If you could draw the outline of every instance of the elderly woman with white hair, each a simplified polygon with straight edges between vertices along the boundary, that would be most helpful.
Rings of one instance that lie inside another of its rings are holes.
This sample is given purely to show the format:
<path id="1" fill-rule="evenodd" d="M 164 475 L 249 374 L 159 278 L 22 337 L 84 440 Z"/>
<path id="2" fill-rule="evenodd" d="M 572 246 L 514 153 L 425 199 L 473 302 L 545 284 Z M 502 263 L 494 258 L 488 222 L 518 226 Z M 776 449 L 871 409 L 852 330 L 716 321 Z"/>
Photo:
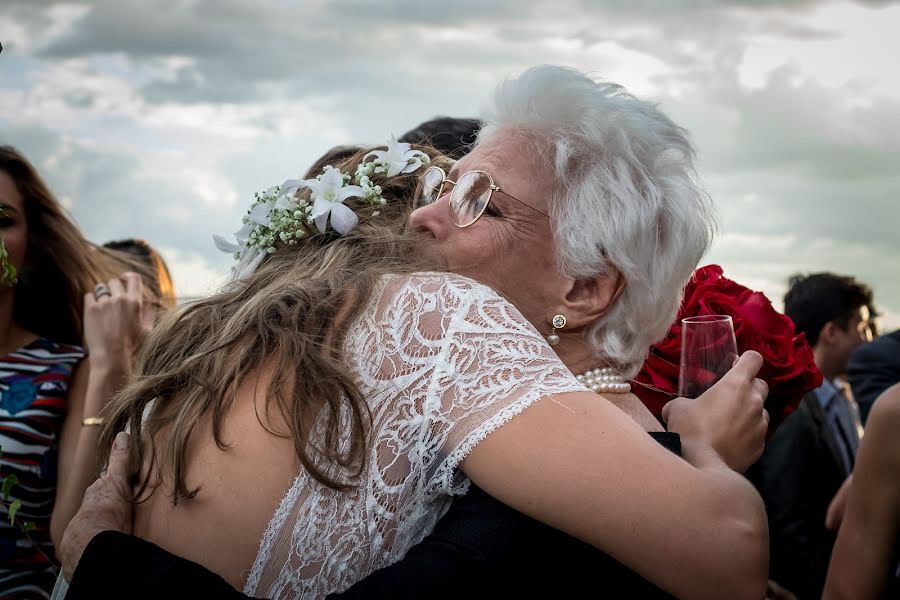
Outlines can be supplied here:
<path id="1" fill-rule="evenodd" d="M 188 456 L 189 482 L 178 469 L 168 470 L 138 516 L 142 536 L 207 567 L 247 593 L 275 597 L 320 597 L 339 590 L 394 562 L 431 531 L 454 495 L 465 492 L 469 480 L 506 504 L 605 551 L 669 593 L 684 598 L 761 598 L 767 581 L 767 529 L 762 501 L 741 474 L 760 455 L 766 428 L 765 385 L 754 378 L 762 360 L 754 352 L 743 356 L 725 378 L 695 401 L 675 400 L 665 410 L 669 429 L 681 435 L 684 461 L 652 442 L 645 432 L 655 425 L 628 389 L 652 342 L 663 336 L 676 313 L 682 287 L 710 243 L 713 220 L 707 197 L 696 181 L 687 134 L 651 105 L 572 70 L 540 66 L 500 85 L 474 151 L 450 168 L 409 166 L 421 179 L 409 223 L 429 261 L 452 272 L 391 275 L 370 286 L 344 285 L 332 314 L 311 299 L 310 312 L 337 323 L 322 327 L 324 343 L 297 358 L 328 350 L 336 335 L 344 334 L 345 367 L 353 374 L 354 384 L 330 389 L 327 377 L 314 381 L 316 392 L 347 392 L 345 400 L 314 405 L 323 412 L 337 405 L 335 436 L 344 452 L 331 464 L 354 466 L 354 444 L 362 438 L 362 485 L 345 485 L 298 449 L 313 441 L 327 458 L 328 436 L 296 414 L 310 398 L 280 405 L 280 416 L 255 399 L 272 389 L 310 385 L 298 378 L 283 378 L 265 349 L 278 351 L 277 332 L 253 330 L 284 314 L 259 294 L 290 286 L 293 302 L 324 276 L 333 285 L 356 264 L 340 259 L 340 244 L 378 249 L 364 235 L 375 212 L 360 217 L 359 234 L 327 237 L 314 246 L 274 251 L 244 285 L 206 301 L 210 315 L 237 315 L 253 324 L 226 340 L 212 340 L 216 351 L 244 350 L 208 366 L 236 364 L 249 383 L 236 376 L 222 383 L 231 395 L 230 405 L 217 400 L 214 375 L 190 391 L 199 353 L 181 350 L 179 356 L 191 359 L 190 371 L 153 372 L 151 358 L 141 373 L 156 383 L 137 384 L 119 399 L 117 411 L 136 424 L 154 392 L 166 391 L 151 410 L 163 445 L 166 426 L 178 430 L 187 414 L 205 430 L 222 427 L 232 439 L 199 433 Z M 120 450 L 113 453 L 109 474 L 95 485 L 61 550 L 70 570 L 97 529 L 124 527 L 101 517 L 126 472 Z M 203 306 L 185 309 L 171 324 L 197 337 L 238 327 L 202 321 Z M 280 260 L 302 262 L 302 253 L 327 247 L 327 270 L 317 259 L 309 273 L 276 271 Z M 359 438 L 339 426 L 367 409 L 372 419 Z M 173 332 L 161 331 L 150 343 L 164 353 Z M 233 526 L 223 527 L 219 518 L 239 505 L 242 511 Z M 306 314 L 294 310 L 291 325 L 308 334 Z M 340 385 L 344 370 L 303 361 L 297 366 L 333 370 Z M 269 344 L 243 347 L 256 334 Z M 162 490 L 172 494 L 178 504 L 160 502 Z M 105 514 L 123 515 L 121 502 Z"/>

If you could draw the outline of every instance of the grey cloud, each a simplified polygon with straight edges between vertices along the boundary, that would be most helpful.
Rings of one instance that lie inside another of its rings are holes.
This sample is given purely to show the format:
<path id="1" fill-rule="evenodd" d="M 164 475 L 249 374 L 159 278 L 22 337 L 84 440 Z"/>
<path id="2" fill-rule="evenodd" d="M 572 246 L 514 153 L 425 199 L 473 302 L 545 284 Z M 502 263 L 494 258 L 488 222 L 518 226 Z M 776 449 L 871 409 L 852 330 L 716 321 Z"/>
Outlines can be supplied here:
<path id="1" fill-rule="evenodd" d="M 749 36 L 761 32 L 799 40 L 822 39 L 835 34 L 775 10 L 754 19 L 742 18 L 750 9 L 788 8 L 800 14 L 816 2 L 631 0 L 618 2 L 560 1 L 556 18 L 532 15 L 540 6 L 505 0 L 493 4 L 467 0 L 453 4 L 341 1 L 288 9 L 284 3 L 254 5 L 234 0 L 174 4 L 157 0 L 139 3 L 99 0 L 80 22 L 41 49 L 36 59 L 52 63 L 63 58 L 121 54 L 137 69 L 169 56 L 184 56 L 193 60 L 171 79 L 156 78 L 144 82 L 140 92 L 149 103 L 263 103 L 268 99 L 302 98 L 325 105 L 336 128 L 349 132 L 346 139 L 326 138 L 314 127 L 296 139 L 261 138 L 221 155 L 212 170 L 232 182 L 240 197 L 236 206 L 212 208 L 199 203 L 174 174 L 139 175 L 136 157 L 76 146 L 61 170 L 47 172 L 53 186 L 74 200 L 77 219 L 98 240 L 139 234 L 155 244 L 197 252 L 217 266 L 228 262 L 209 245 L 210 234 L 232 232 L 251 193 L 302 171 L 333 142 L 380 142 L 388 132 L 399 133 L 434 114 L 472 114 L 494 80 L 542 59 L 535 42 L 551 35 L 579 40 L 586 48 L 605 40 L 660 59 L 670 68 L 655 79 L 661 90 L 680 87 L 678 99 L 660 96 L 664 109 L 694 132 L 701 155 L 701 168 L 727 219 L 727 230 L 752 235 L 796 235 L 796 241 L 783 248 L 721 250 L 729 264 L 778 279 L 788 270 L 826 268 L 862 274 L 900 310 L 900 284 L 885 283 L 886 274 L 896 270 L 895 226 L 900 180 L 895 174 L 900 157 L 900 105 L 884 99 L 850 111 L 838 106 L 841 92 L 791 83 L 791 71 L 777 72 L 766 87 L 749 93 L 740 87 L 736 74 Z M 63 142 L 58 134 L 32 127 L 12 130 L 12 138 L 40 161 L 56 153 Z M 47 23 L 46 2 L 5 2 L 0 12 L 26 22 L 36 36 Z M 433 36 L 438 27 L 496 24 L 496 34 L 478 44 Z M 836 117 L 848 120 L 862 137 L 835 136 Z M 191 220 L 186 226 L 159 212 L 160 207 L 187 210 Z M 75 91 L 64 100 L 71 106 L 90 106 L 91 93 Z M 264 131 L 279 131 L 273 116 L 265 112 L 253 123 Z M 807 250 L 816 239 L 833 239 L 834 248 L 815 252 Z M 615 65 L 600 57 L 592 67 L 599 73 Z M 742 198 L 756 193 L 756 203 Z"/>
<path id="2" fill-rule="evenodd" d="M 895 241 L 896 204 L 885 196 L 900 193 L 900 176 L 887 181 L 872 181 L 857 185 L 840 185 L 818 184 L 784 173 L 769 172 L 733 177 L 724 186 L 714 182 L 711 187 L 725 220 L 726 231 L 759 236 L 757 241 L 752 236 L 738 244 L 734 239 L 717 244 L 707 262 L 717 261 L 726 266 L 726 272 L 767 280 L 777 285 L 777 294 L 770 290 L 772 300 L 779 300 L 787 277 L 793 273 L 827 270 L 856 276 L 874 287 L 877 305 L 884 309 L 900 315 L 900 281 L 895 277 L 897 254 Z M 749 203 L 741 197 L 748 190 L 759 191 L 760 197 Z"/>
<path id="3" fill-rule="evenodd" d="M 133 57 L 149 57 L 179 55 L 202 57 L 219 56 L 222 51 L 231 48 L 235 54 L 249 49 L 248 44 L 253 34 L 239 24 L 251 25 L 260 20 L 263 14 L 254 10 L 249 4 L 224 2 L 173 3 L 165 0 L 150 0 L 142 3 L 138 19 L 134 7 L 128 3 L 103 1 L 88 4 L 90 11 L 74 28 L 45 47 L 39 54 L 47 58 L 62 58 L 107 53 L 124 53 Z"/>
<path id="4" fill-rule="evenodd" d="M 528 19 L 541 3 L 461 1 L 448 6 L 431 3 L 341 1 L 300 9 L 277 4 L 250 5 L 234 0 L 176 4 L 161 0 L 144 3 L 138 20 L 131 5 L 107 0 L 92 4 L 92 10 L 66 34 L 44 46 L 39 55 L 49 59 L 119 52 L 137 61 L 173 55 L 190 56 L 197 65 L 180 73 L 174 81 L 149 81 L 144 90 L 148 101 L 213 101 L 244 102 L 263 97 L 267 88 L 280 86 L 301 97 L 311 90 L 340 88 L 351 81 L 359 87 L 379 87 L 389 77 L 394 86 L 405 82 L 404 71 L 419 62 L 410 58 L 415 53 L 439 66 L 445 63 L 482 70 L 486 63 L 499 67 L 520 65 L 522 48 L 508 48 L 499 43 L 489 57 L 479 45 L 427 38 L 431 28 L 471 23 L 495 26 L 498 40 L 529 46 L 547 33 L 543 23 L 576 23 L 582 31 L 576 35 L 589 44 L 608 38 L 681 67 L 692 65 L 695 57 L 673 49 L 672 40 L 700 41 L 703 48 L 717 43 L 740 27 L 740 20 L 720 11 L 709 10 L 704 16 L 704 28 L 684 26 L 696 22 L 691 10 L 721 7 L 721 3 L 697 0 L 680 4 L 684 10 L 673 10 L 671 2 L 584 2 L 574 5 L 577 12 L 567 16 L 564 4 L 560 14 Z M 618 25 L 635 21 L 653 23 L 660 35 L 642 39 L 623 39 L 617 32 Z M 419 79 L 416 72 L 407 79 L 411 83 Z M 796 34 L 813 35 L 808 30 Z"/>
<path id="5" fill-rule="evenodd" d="M 488 2 L 481 0 L 456 0 L 451 3 L 423 2 L 410 2 L 406 0 L 384 0 L 377 2 L 366 0 L 335 0 L 329 3 L 329 14 L 358 23 L 418 24 L 436 26 L 473 24 L 504 23 L 526 20 L 535 10 L 539 3 L 529 3 L 518 0 L 499 0 Z"/>
<path id="6" fill-rule="evenodd" d="M 598 8 L 630 14 L 642 14 L 646 15 L 661 12 L 668 13 L 689 12 L 722 8 L 738 8 L 757 9 L 780 8 L 805 8 L 826 2 L 828 0 L 581 0 L 581 5 L 587 8 Z M 891 4 L 896 4 L 899 0 L 854 0 L 857 4 L 880 6 Z"/>
<path id="7" fill-rule="evenodd" d="M 58 197 L 72 199 L 72 215 L 88 237 L 99 243 L 115 238 L 143 237 L 155 245 L 171 246 L 217 258 L 209 243 L 212 233 L 232 230 L 237 221 L 234 215 L 213 211 L 197 205 L 190 190 L 179 186 L 163 173 L 148 180 L 138 174 L 139 160 L 134 156 L 91 149 L 66 141 L 57 133 L 35 126 L 5 128 L 3 142 L 12 144 L 25 154 L 37 167 Z M 196 207 L 191 225 L 182 225 L 162 215 L 167 206 L 188 207 Z M 51 156 L 61 157 L 52 165 L 47 164 Z"/>
<path id="8" fill-rule="evenodd" d="M 793 73 L 787 68 L 773 74 L 766 88 L 749 93 L 740 91 L 736 85 L 698 86 L 708 95 L 695 99 L 692 107 L 679 106 L 679 112 L 698 135 L 698 143 L 709 173 L 731 173 L 742 170 L 782 169 L 817 180 L 843 180 L 852 181 L 894 174 L 900 161 L 900 145 L 893 140 L 900 139 L 900 100 L 873 100 L 870 106 L 848 110 L 840 105 L 846 100 L 840 95 L 809 82 L 798 86 L 789 82 Z M 852 130 L 856 135 L 840 134 Z"/>

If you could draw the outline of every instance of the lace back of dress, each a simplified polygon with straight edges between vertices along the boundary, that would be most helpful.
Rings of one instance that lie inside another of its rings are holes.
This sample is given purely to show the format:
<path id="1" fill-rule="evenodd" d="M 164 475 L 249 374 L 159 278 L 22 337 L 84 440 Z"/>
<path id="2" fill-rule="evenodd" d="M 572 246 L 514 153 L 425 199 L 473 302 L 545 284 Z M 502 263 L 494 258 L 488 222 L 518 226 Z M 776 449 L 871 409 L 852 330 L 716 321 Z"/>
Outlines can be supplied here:
<path id="1" fill-rule="evenodd" d="M 449 506 L 453 494 L 464 493 L 469 483 L 456 469 L 471 449 L 484 437 L 545 395 L 583 389 L 535 329 L 507 302 L 491 290 L 463 277 L 439 274 L 385 277 L 375 291 L 369 305 L 350 329 L 345 343 L 347 361 L 373 415 L 366 477 L 347 493 L 328 489 L 301 472 L 281 504 L 262 539 L 258 555 L 245 587 L 245 593 L 272 598 L 313 598 L 344 590 L 365 576 L 396 561 L 430 532 Z"/>

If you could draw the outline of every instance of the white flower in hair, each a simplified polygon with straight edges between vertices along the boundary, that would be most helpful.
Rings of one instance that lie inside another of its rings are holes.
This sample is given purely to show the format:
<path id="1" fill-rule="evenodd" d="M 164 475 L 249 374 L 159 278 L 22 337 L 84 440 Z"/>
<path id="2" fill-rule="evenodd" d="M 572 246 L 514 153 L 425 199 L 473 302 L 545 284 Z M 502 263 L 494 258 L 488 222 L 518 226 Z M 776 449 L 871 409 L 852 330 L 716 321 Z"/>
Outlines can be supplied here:
<path id="1" fill-rule="evenodd" d="M 276 253 L 278 246 L 295 246 L 307 235 L 309 225 L 314 223 L 319 232 L 325 233 L 330 222 L 332 228 L 339 236 L 348 233 L 359 223 L 357 213 L 343 203 L 350 198 L 358 198 L 365 210 L 372 210 L 371 217 L 380 216 L 379 208 L 388 202 L 382 195 L 382 187 L 371 180 L 371 176 L 378 174 L 380 180 L 402 174 L 411 173 L 431 160 L 424 152 L 412 150 L 410 144 L 399 142 L 392 136 L 386 150 L 378 150 L 367 153 L 353 175 L 326 165 L 321 174 L 311 179 L 292 179 L 255 195 L 249 209 L 243 218 L 243 225 L 234 235 L 234 243 L 217 234 L 212 237 L 219 250 L 233 255 L 237 262 L 232 271 L 233 279 L 238 280 L 254 272 L 268 254 Z M 310 189 L 308 198 L 296 193 L 302 189 Z"/>
<path id="2" fill-rule="evenodd" d="M 423 152 L 411 149 L 411 144 L 398 142 L 393 133 L 386 150 L 377 150 L 369 152 L 364 156 L 363 161 L 367 160 L 372 155 L 376 159 L 370 164 L 374 164 L 373 173 L 385 173 L 385 177 L 392 177 L 402 173 L 411 173 L 422 165 L 430 162 L 429 157 Z"/>
<path id="3" fill-rule="evenodd" d="M 273 213 L 276 209 L 281 210 L 290 210 L 292 205 L 288 196 L 281 194 L 279 187 L 270 187 L 263 196 L 266 200 L 253 206 L 248 215 L 249 221 L 265 227 L 270 227 L 272 219 Z"/>
<path id="4" fill-rule="evenodd" d="M 233 267 L 232 276 L 234 280 L 238 280 L 253 273 L 257 268 L 265 257 L 267 253 L 264 249 L 255 246 L 244 249 L 240 254 L 238 264 Z"/>
<path id="5" fill-rule="evenodd" d="M 301 223 L 306 218 L 311 207 L 282 193 L 282 189 L 276 186 L 256 195 L 250 208 L 243 218 L 243 227 L 234 233 L 235 243 L 217 235 L 212 236 L 214 243 L 219 250 L 234 255 L 238 262 L 233 268 L 232 273 L 233 279 L 237 280 L 255 271 L 266 255 L 274 252 L 276 241 L 291 244 L 304 235 Z"/>
<path id="6" fill-rule="evenodd" d="M 218 250 L 230 254 L 238 254 L 242 249 L 242 244 L 231 242 L 218 234 L 214 234 L 213 237 L 214 244 Z"/>
<path id="7" fill-rule="evenodd" d="M 352 230 L 358 222 L 358 218 L 354 211 L 342 203 L 350 197 L 363 197 L 365 193 L 362 187 L 355 185 L 346 185 L 346 177 L 339 169 L 327 168 L 322 174 L 316 178 L 301 181 L 295 180 L 289 180 L 284 183 L 283 188 L 292 191 L 304 187 L 311 190 L 312 210 L 309 216 L 315 223 L 320 232 L 325 233 L 330 215 L 331 227 L 342 236 Z"/>

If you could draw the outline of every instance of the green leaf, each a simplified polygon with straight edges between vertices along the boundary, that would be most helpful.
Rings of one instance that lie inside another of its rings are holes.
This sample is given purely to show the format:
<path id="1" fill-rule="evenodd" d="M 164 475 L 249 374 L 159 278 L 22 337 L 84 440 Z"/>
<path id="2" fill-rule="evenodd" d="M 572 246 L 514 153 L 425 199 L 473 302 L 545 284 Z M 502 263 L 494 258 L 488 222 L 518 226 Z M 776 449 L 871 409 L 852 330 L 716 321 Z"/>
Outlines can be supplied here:
<path id="1" fill-rule="evenodd" d="M 4 501 L 9 501 L 9 495 L 13 487 L 19 484 L 19 480 L 15 474 L 9 474 L 4 478 L 0 492 L 2 495 Z"/>
<path id="2" fill-rule="evenodd" d="M 27 521 L 29 522 L 26 522 L 22 523 L 21 529 L 25 534 L 29 533 L 35 529 L 36 529 L 36 524 L 33 522 Z"/>
<path id="3" fill-rule="evenodd" d="M 2 238 L 0 238 L 0 284 L 11 286 L 17 282 L 18 276 L 16 269 L 9 261 L 8 253 Z"/>
<path id="4" fill-rule="evenodd" d="M 19 499 L 13 501 L 9 507 L 8 512 L 9 520 L 11 525 L 14 524 L 15 517 L 21 507 L 22 503 Z"/>

